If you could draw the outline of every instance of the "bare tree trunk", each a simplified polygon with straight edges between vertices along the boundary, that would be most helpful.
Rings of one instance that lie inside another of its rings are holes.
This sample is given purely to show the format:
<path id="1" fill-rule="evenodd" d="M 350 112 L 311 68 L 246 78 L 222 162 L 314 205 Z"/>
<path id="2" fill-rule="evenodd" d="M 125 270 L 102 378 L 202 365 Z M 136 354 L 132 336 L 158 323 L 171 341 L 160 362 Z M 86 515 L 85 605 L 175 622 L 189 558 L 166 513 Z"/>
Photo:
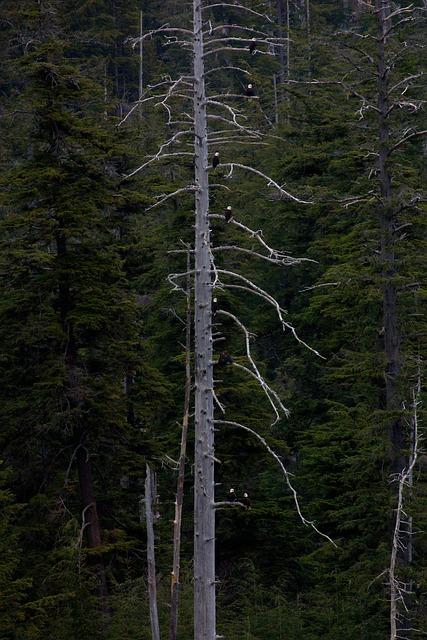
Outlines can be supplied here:
<path id="1" fill-rule="evenodd" d="M 171 582 L 171 606 L 169 636 L 169 640 L 176 640 L 177 632 L 180 582 L 180 561 L 181 539 L 182 515 L 183 502 L 187 438 L 189 422 L 190 399 L 191 393 L 191 364 L 190 360 L 191 346 L 191 276 L 189 272 L 191 267 L 190 252 L 188 252 L 187 261 L 187 301 L 186 324 L 185 365 L 185 381 L 184 404 L 178 474 L 176 499 L 175 504 L 174 532 L 173 545 L 173 562 Z"/>
<path id="2" fill-rule="evenodd" d="M 413 471 L 416 464 L 419 452 L 420 436 L 418 428 L 418 408 L 420 404 L 421 382 L 420 360 L 419 359 L 417 382 L 412 391 L 412 414 L 410 422 L 411 434 L 411 448 L 408 463 L 408 468 L 403 468 L 398 477 L 398 492 L 395 522 L 392 543 L 392 548 L 389 571 L 390 591 L 390 640 L 396 640 L 402 637 L 401 632 L 405 632 L 405 638 L 411 638 L 411 626 L 405 602 L 406 595 L 412 592 L 412 585 L 398 579 L 397 572 L 397 567 L 400 549 L 408 547 L 408 556 L 410 560 L 410 550 L 412 530 L 412 521 L 406 512 L 405 487 L 409 487 L 408 497 L 411 497 L 413 482 Z M 403 603 L 403 609 L 405 613 L 399 612 L 398 603 Z M 403 528 L 403 523 L 409 522 L 410 530 L 407 523 Z"/>
<path id="3" fill-rule="evenodd" d="M 213 408 L 212 316 L 212 293 L 210 277 L 210 231 L 208 215 L 209 209 L 208 154 L 206 100 L 204 73 L 204 48 L 202 28 L 203 22 L 201 0 L 193 1 L 194 72 L 195 179 L 196 189 L 195 196 L 195 379 L 195 453 L 194 512 L 194 640 L 216 640 L 215 583 L 215 520 L 214 497 L 214 433 Z"/>
<path id="4" fill-rule="evenodd" d="M 155 553 L 154 525 L 153 520 L 153 503 L 156 497 L 155 476 L 147 463 L 146 468 L 145 493 L 145 502 L 147 537 L 147 561 L 148 583 L 148 590 L 150 614 L 150 619 L 152 636 L 152 640 L 160 640 L 160 635 L 157 604 L 157 581 L 156 576 Z"/>

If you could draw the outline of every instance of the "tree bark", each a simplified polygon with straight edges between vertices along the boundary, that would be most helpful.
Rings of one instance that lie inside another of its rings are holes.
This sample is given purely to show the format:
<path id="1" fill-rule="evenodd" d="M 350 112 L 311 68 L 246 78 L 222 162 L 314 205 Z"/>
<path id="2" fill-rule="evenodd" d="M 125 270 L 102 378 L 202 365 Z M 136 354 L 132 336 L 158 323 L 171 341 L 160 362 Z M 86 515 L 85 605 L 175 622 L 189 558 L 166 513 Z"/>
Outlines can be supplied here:
<path id="1" fill-rule="evenodd" d="M 195 194 L 195 457 L 194 506 L 194 640 L 216 640 L 215 585 L 215 520 L 214 497 L 214 441 L 213 396 L 212 329 L 212 291 L 210 277 L 210 232 L 208 215 L 209 203 L 208 158 L 206 99 L 204 73 L 204 49 L 202 27 L 203 21 L 201 0 L 193 0 L 194 80 L 195 172 L 195 182 L 197 190 Z"/>
<path id="2" fill-rule="evenodd" d="M 160 640 L 160 635 L 157 604 L 157 580 L 156 575 L 155 552 L 154 526 L 153 517 L 153 502 L 156 496 L 155 481 L 155 477 L 148 464 L 146 466 L 145 494 L 147 539 L 147 561 L 148 583 L 148 590 L 151 628 L 152 636 L 152 640 Z"/>
<path id="3" fill-rule="evenodd" d="M 404 424 L 401 408 L 402 400 L 399 387 L 401 368 L 400 335 L 398 320 L 396 274 L 395 239 L 395 230 L 397 215 L 397 210 L 393 203 L 392 180 L 390 165 L 390 158 L 392 146 L 390 137 L 389 114 L 389 79 L 390 69 L 387 65 L 386 55 L 387 31 L 387 17 L 391 10 L 389 0 L 375 0 L 375 5 L 377 20 L 377 56 L 378 123 L 379 145 L 378 163 L 381 204 L 379 210 L 382 291 L 383 295 L 382 305 L 384 334 L 385 380 L 385 407 L 389 416 L 390 468 L 392 474 L 399 478 L 406 466 Z M 403 611 L 398 616 L 397 605 L 393 597 L 393 589 L 391 584 L 390 631 L 390 640 L 396 640 L 400 632 L 410 627 L 409 620 Z M 403 531 L 404 523 L 398 526 L 401 532 L 400 540 L 402 544 L 392 551 L 401 565 L 408 565 L 410 561 L 410 531 Z M 395 515 L 392 530 L 395 528 L 397 515 Z M 405 630 L 405 637 L 410 638 L 410 632 Z"/>
<path id="4" fill-rule="evenodd" d="M 386 409 L 391 412 L 399 411 L 401 403 L 399 395 L 398 384 L 401 366 L 400 341 L 397 313 L 397 293 L 395 281 L 396 272 L 395 255 L 395 240 L 394 231 L 396 212 L 392 202 L 392 187 L 389 160 L 391 147 L 388 117 L 389 103 L 388 93 L 389 85 L 389 71 L 386 64 L 385 39 L 386 26 L 384 22 L 390 7 L 382 0 L 376 0 L 378 27 L 378 100 L 377 104 L 379 111 L 379 179 L 381 199 L 381 206 L 379 211 L 381 242 L 381 254 L 383 293 L 383 311 L 385 370 Z M 403 433 L 403 426 L 401 417 L 393 417 L 390 426 L 391 460 L 392 472 L 399 473 L 404 466 L 405 462 L 402 452 L 404 446 Z"/>
<path id="5" fill-rule="evenodd" d="M 191 393 L 191 364 L 190 360 L 191 346 L 191 275 L 187 276 L 187 301 L 186 324 L 185 367 L 185 380 L 184 403 L 178 475 L 175 505 L 174 531 L 173 544 L 173 561 L 171 581 L 171 606 L 169 636 L 169 640 L 176 640 L 177 632 L 179 600 L 180 578 L 180 561 L 182 518 L 186 456 L 187 438 L 189 422 L 190 399 Z M 187 256 L 187 272 L 191 271 L 190 251 Z"/>

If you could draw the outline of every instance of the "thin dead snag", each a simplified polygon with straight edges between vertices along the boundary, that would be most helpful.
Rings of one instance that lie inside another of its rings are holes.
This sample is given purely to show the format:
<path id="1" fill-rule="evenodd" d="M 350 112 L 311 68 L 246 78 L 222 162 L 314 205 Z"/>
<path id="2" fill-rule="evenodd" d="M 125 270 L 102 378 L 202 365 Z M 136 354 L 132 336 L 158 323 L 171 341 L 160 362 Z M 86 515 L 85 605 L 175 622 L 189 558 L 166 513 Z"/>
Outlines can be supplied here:
<path id="1" fill-rule="evenodd" d="M 422 435 L 419 431 L 419 424 L 418 409 L 421 403 L 421 365 L 419 360 L 417 380 L 416 384 L 411 393 L 411 416 L 408 424 L 411 435 L 411 446 L 407 468 L 403 468 L 401 472 L 391 479 L 398 485 L 395 523 L 393 533 L 389 570 L 390 606 L 390 640 L 396 640 L 410 636 L 412 629 L 410 623 L 410 611 L 406 601 L 408 596 L 413 593 L 412 582 L 400 580 L 397 575 L 399 560 L 402 555 L 406 558 L 411 556 L 412 517 L 407 510 L 406 503 L 411 495 L 413 483 L 413 473 L 419 454 Z"/>
<path id="2" fill-rule="evenodd" d="M 178 473 L 173 534 L 173 561 L 171 577 L 171 604 L 169 634 L 169 640 L 176 640 L 177 633 L 180 579 L 180 562 L 181 544 L 182 514 L 183 504 L 187 438 L 189 422 L 191 391 L 191 324 L 192 316 L 191 277 L 191 257 L 190 250 L 187 250 L 187 298 L 186 321 L 185 362 L 185 379 L 184 404 L 182 425 L 180 453 L 178 467 Z"/>
<path id="3" fill-rule="evenodd" d="M 147 562 L 148 584 L 148 591 L 152 640 L 160 640 L 160 635 L 158 614 L 157 601 L 157 581 L 156 574 L 155 551 L 154 522 L 153 505 L 156 500 L 156 488 L 155 475 L 147 463 L 146 468 L 145 493 L 145 508 L 147 535 Z"/>

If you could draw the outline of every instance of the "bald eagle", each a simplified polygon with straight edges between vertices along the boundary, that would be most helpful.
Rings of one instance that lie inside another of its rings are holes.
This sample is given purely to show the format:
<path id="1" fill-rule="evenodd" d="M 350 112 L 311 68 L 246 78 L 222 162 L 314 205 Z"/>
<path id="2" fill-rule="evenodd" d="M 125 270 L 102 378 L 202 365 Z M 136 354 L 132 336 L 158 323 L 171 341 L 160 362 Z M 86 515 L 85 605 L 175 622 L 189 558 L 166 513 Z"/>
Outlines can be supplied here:
<path id="1" fill-rule="evenodd" d="M 212 167 L 215 169 L 220 163 L 220 155 L 218 151 L 216 153 L 215 151 L 212 161 Z"/>
<path id="2" fill-rule="evenodd" d="M 232 208 L 229 204 L 226 208 L 224 215 L 226 221 L 228 222 L 232 219 L 233 215 L 232 212 Z"/>
<path id="3" fill-rule="evenodd" d="M 254 36 L 249 44 L 249 51 L 251 55 L 255 53 L 257 45 L 257 42 L 255 37 Z"/>
<path id="4" fill-rule="evenodd" d="M 229 500 L 233 502 L 236 502 L 237 500 L 237 496 L 236 496 L 234 488 L 230 488 L 229 493 Z"/>
<path id="5" fill-rule="evenodd" d="M 248 84 L 245 93 L 247 97 L 253 97 L 255 94 L 255 92 L 252 84 Z"/>
<path id="6" fill-rule="evenodd" d="M 247 510 L 248 509 L 251 507 L 251 502 L 249 498 L 248 493 L 245 492 L 241 501 Z"/>

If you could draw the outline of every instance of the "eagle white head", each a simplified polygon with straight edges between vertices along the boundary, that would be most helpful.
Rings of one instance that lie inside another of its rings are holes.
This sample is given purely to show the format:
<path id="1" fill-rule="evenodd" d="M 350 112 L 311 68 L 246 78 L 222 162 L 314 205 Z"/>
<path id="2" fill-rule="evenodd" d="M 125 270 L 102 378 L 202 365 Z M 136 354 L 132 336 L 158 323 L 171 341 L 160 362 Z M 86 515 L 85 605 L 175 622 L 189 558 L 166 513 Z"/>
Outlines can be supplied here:
<path id="1" fill-rule="evenodd" d="M 235 493 L 235 492 L 234 488 L 230 488 L 229 492 L 230 494 Z"/>
<path id="2" fill-rule="evenodd" d="M 244 497 L 247 498 L 248 498 L 248 494 L 246 493 L 244 493 Z"/>
<path id="3" fill-rule="evenodd" d="M 227 210 L 231 211 L 232 209 L 232 208 L 229 204 L 227 207 Z"/>
<path id="4" fill-rule="evenodd" d="M 252 89 L 253 87 L 253 85 L 252 84 L 248 84 L 248 89 Z"/>
<path id="5" fill-rule="evenodd" d="M 219 157 L 220 153 L 217 151 L 213 154 L 217 157 Z"/>

